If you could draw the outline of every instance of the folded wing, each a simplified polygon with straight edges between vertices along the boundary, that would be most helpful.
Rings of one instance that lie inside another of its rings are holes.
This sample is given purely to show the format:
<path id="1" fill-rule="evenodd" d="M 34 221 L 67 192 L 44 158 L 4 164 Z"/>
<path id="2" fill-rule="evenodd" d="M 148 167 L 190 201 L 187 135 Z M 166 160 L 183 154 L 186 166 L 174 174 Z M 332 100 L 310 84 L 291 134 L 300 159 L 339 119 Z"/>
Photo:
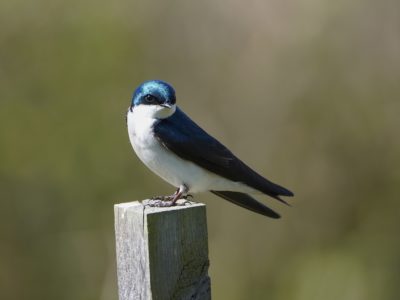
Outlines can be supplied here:
<path id="1" fill-rule="evenodd" d="M 263 177 L 249 167 L 239 159 L 228 149 L 214 138 L 208 134 L 196 124 L 178 108 L 176 112 L 169 118 L 159 120 L 154 126 L 154 135 L 163 146 L 177 154 L 182 158 L 193 162 L 207 170 L 236 182 L 241 182 L 282 202 L 287 203 L 278 196 L 293 196 L 293 193 L 287 189 L 272 182 Z M 219 191 L 221 197 L 234 202 L 231 194 L 227 196 L 226 191 Z M 236 204 L 243 203 L 243 195 Z M 239 199 L 236 194 L 234 199 Z M 217 194 L 218 191 L 212 191 Z M 254 199 L 248 196 L 250 199 Z"/>

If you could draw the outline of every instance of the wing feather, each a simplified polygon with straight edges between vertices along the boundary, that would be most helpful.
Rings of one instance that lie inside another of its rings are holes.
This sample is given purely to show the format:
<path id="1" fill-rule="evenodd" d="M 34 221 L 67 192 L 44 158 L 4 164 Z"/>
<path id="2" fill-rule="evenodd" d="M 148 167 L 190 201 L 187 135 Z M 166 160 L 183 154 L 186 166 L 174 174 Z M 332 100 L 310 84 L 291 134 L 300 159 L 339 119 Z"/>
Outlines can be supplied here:
<path id="1" fill-rule="evenodd" d="M 166 148 L 172 151 L 182 158 L 193 162 L 211 172 L 229 179 L 236 182 L 241 182 L 266 194 L 282 202 L 287 203 L 278 197 L 279 195 L 286 196 L 293 196 L 293 193 L 283 187 L 273 183 L 260 175 L 249 167 L 239 159 L 227 148 L 214 138 L 208 134 L 195 123 L 178 108 L 176 112 L 169 118 L 159 120 L 154 126 L 154 133 L 159 142 Z"/>

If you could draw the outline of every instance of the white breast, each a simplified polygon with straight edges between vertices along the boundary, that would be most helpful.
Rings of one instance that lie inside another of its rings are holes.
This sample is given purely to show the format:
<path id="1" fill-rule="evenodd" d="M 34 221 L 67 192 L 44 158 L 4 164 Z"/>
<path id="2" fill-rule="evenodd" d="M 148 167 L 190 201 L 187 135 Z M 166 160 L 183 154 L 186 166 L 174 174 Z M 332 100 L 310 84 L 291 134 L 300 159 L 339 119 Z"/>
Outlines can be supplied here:
<path id="1" fill-rule="evenodd" d="M 159 176 L 174 186 L 178 187 L 184 184 L 188 187 L 190 192 L 196 193 L 211 190 L 245 191 L 249 188 L 240 183 L 230 181 L 206 170 L 189 161 L 180 158 L 163 147 L 154 136 L 153 131 L 153 126 L 159 117 L 167 117 L 173 114 L 176 108 L 174 107 L 170 109 L 152 105 L 140 105 L 134 107 L 132 111 L 128 111 L 127 118 L 128 131 L 131 144 L 137 155 L 143 163 Z M 252 189 L 245 192 L 255 191 Z"/>

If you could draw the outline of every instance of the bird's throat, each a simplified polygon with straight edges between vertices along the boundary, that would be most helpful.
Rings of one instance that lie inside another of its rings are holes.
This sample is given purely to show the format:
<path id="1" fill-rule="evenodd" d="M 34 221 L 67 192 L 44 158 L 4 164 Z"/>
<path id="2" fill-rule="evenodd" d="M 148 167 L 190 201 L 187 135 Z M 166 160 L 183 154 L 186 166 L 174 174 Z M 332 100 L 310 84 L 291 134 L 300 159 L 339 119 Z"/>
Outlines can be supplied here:
<path id="1" fill-rule="evenodd" d="M 158 105 L 138 105 L 133 108 L 131 112 L 127 112 L 133 114 L 135 118 L 144 119 L 164 119 L 169 117 L 175 113 L 176 109 L 176 105 L 174 105 L 170 108 L 165 107 Z"/>

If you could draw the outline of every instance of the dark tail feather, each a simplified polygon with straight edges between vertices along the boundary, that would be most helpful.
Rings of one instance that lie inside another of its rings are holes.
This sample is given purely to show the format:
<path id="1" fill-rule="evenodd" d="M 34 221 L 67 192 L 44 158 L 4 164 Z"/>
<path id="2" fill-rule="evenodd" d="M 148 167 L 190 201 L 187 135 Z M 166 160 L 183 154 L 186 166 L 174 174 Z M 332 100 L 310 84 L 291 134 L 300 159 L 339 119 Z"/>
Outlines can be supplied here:
<path id="1" fill-rule="evenodd" d="M 256 200 L 250 196 L 246 194 L 238 192 L 224 191 L 211 191 L 212 193 L 225 199 L 235 204 L 262 215 L 277 219 L 281 216 L 275 212 L 271 209 Z"/>
<path id="2" fill-rule="evenodd" d="M 281 198 L 280 199 L 279 195 L 273 194 L 266 194 L 273 198 L 281 202 L 282 203 L 286 204 L 287 206 L 291 206 L 290 204 Z"/>
<path id="3" fill-rule="evenodd" d="M 285 188 L 269 181 L 265 179 L 263 186 L 257 189 L 269 196 L 289 206 L 290 206 L 286 201 L 279 197 L 280 196 L 287 196 L 291 197 L 295 195 L 292 192 Z"/>

